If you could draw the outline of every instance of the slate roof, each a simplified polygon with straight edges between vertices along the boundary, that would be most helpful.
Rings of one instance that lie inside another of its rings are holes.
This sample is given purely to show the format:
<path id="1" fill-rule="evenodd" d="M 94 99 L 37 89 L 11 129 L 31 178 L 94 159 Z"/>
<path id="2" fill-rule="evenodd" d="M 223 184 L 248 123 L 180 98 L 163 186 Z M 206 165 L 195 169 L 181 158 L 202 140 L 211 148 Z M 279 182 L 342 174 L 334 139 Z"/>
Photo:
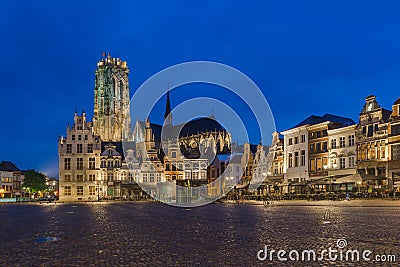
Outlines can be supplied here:
<path id="1" fill-rule="evenodd" d="M 183 137 L 187 136 L 194 135 L 200 132 L 221 131 L 226 131 L 221 125 L 218 121 L 216 121 L 214 117 L 203 117 L 205 118 L 200 118 L 190 121 L 182 126 L 182 124 L 176 126 L 178 129 L 182 127 L 182 128 L 179 134 L 179 137 Z"/>
<path id="2" fill-rule="evenodd" d="M 334 115 L 330 114 L 323 114 L 325 115 L 321 116 L 312 115 L 307 118 L 295 126 L 291 128 L 291 129 L 307 125 L 313 125 L 328 121 L 339 123 L 343 125 L 344 126 L 348 126 L 356 124 L 352 119 Z"/>
<path id="3" fill-rule="evenodd" d="M 166 126 L 171 128 L 168 131 L 168 135 L 176 137 L 179 133 L 179 137 L 184 137 L 198 134 L 198 133 L 214 131 L 226 131 L 224 127 L 212 116 L 208 117 L 198 118 L 193 120 L 186 123 L 176 125 L 172 126 Z M 154 135 L 155 141 L 161 141 L 161 134 L 163 126 L 158 124 L 150 123 L 150 127 Z M 145 122 L 141 121 L 140 123 L 143 129 L 145 129 Z"/>
<path id="4" fill-rule="evenodd" d="M 6 171 L 11 172 L 16 171 L 20 171 L 20 169 L 13 163 L 9 161 L 2 161 L 0 164 L 0 171 Z"/>

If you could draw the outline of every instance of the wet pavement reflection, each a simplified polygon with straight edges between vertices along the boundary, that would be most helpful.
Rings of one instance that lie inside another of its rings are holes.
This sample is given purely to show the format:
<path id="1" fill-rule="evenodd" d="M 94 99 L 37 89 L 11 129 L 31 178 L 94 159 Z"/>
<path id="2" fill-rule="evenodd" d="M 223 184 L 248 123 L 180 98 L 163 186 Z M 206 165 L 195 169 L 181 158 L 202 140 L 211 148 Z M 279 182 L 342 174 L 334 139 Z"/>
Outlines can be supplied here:
<path id="1" fill-rule="evenodd" d="M 400 218 L 399 207 L 282 206 L 265 207 L 261 205 L 212 204 L 202 207 L 187 209 L 172 207 L 158 203 L 122 202 L 118 203 L 60 204 L 38 205 L 27 204 L 21 205 L 0 204 L 0 257 L 2 266 L 171 266 L 243 266 L 266 265 L 275 266 L 279 263 L 257 260 L 257 252 L 266 245 L 277 250 L 282 249 L 287 250 L 320 249 L 335 245 L 338 239 L 343 238 L 347 240 L 349 248 L 369 249 L 377 253 L 399 253 L 400 235 L 397 225 Z M 371 265 L 365 262 L 351 262 L 341 263 L 335 262 L 337 266 L 352 266 Z M 310 266 L 315 264 L 291 262 L 285 265 Z M 329 224 L 325 215 L 329 209 Z M 323 262 L 324 266 L 335 263 Z"/>

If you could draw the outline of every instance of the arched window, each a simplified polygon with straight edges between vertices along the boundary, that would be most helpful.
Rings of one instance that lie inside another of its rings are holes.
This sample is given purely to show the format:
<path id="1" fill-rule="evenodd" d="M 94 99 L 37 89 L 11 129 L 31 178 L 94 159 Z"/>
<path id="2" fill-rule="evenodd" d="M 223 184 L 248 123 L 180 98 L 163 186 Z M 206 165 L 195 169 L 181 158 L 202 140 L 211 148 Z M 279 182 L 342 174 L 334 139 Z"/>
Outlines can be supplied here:
<path id="1" fill-rule="evenodd" d="M 117 86 L 115 78 L 112 78 L 113 84 L 113 90 L 112 91 L 114 96 L 115 96 L 117 91 L 116 84 Z"/>
<path id="2" fill-rule="evenodd" d="M 119 91 L 120 89 L 119 94 L 119 98 L 122 99 L 123 99 L 124 95 L 123 96 L 124 92 L 124 85 L 122 81 L 120 79 L 119 84 Z"/>

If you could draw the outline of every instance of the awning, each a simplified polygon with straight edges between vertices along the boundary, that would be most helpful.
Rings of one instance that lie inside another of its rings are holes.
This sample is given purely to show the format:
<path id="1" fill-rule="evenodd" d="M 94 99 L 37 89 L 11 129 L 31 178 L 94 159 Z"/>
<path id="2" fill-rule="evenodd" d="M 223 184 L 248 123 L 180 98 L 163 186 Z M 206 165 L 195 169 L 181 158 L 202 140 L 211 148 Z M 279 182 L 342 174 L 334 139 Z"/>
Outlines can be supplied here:
<path id="1" fill-rule="evenodd" d="M 386 177 L 377 176 L 365 174 L 361 174 L 357 173 L 355 174 L 349 175 L 338 179 L 334 182 L 337 183 L 360 183 L 368 181 L 373 181 L 387 179 Z"/>
<path id="2" fill-rule="evenodd" d="M 322 178 L 312 179 L 307 182 L 311 185 L 322 185 L 331 184 L 328 182 L 330 181 L 326 179 L 328 178 L 323 177 L 325 178 Z"/>
<path id="3" fill-rule="evenodd" d="M 288 184 L 291 186 L 306 186 L 307 184 L 307 182 L 305 181 L 301 181 L 303 182 L 297 182 Z"/>
<path id="4" fill-rule="evenodd" d="M 338 184 L 345 183 L 353 183 L 362 182 L 363 180 L 360 174 L 356 173 L 358 174 L 354 174 L 350 175 L 337 179 L 334 183 Z"/>

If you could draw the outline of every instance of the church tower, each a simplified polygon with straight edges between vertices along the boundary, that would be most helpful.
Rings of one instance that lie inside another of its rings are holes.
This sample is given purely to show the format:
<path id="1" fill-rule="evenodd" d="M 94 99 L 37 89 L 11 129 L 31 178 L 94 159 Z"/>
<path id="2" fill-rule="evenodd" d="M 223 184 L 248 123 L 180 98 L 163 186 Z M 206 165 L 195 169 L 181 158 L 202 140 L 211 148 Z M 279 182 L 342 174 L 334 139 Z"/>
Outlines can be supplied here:
<path id="1" fill-rule="evenodd" d="M 130 119 L 129 104 L 130 97 L 129 88 L 129 81 L 128 79 L 129 69 L 126 61 L 123 61 L 119 58 L 112 58 L 109 53 L 107 58 L 103 52 L 103 57 L 97 64 L 97 68 L 95 72 L 94 106 L 93 126 L 95 135 L 99 135 L 102 141 L 114 141 L 118 142 L 129 137 L 131 118 Z"/>

